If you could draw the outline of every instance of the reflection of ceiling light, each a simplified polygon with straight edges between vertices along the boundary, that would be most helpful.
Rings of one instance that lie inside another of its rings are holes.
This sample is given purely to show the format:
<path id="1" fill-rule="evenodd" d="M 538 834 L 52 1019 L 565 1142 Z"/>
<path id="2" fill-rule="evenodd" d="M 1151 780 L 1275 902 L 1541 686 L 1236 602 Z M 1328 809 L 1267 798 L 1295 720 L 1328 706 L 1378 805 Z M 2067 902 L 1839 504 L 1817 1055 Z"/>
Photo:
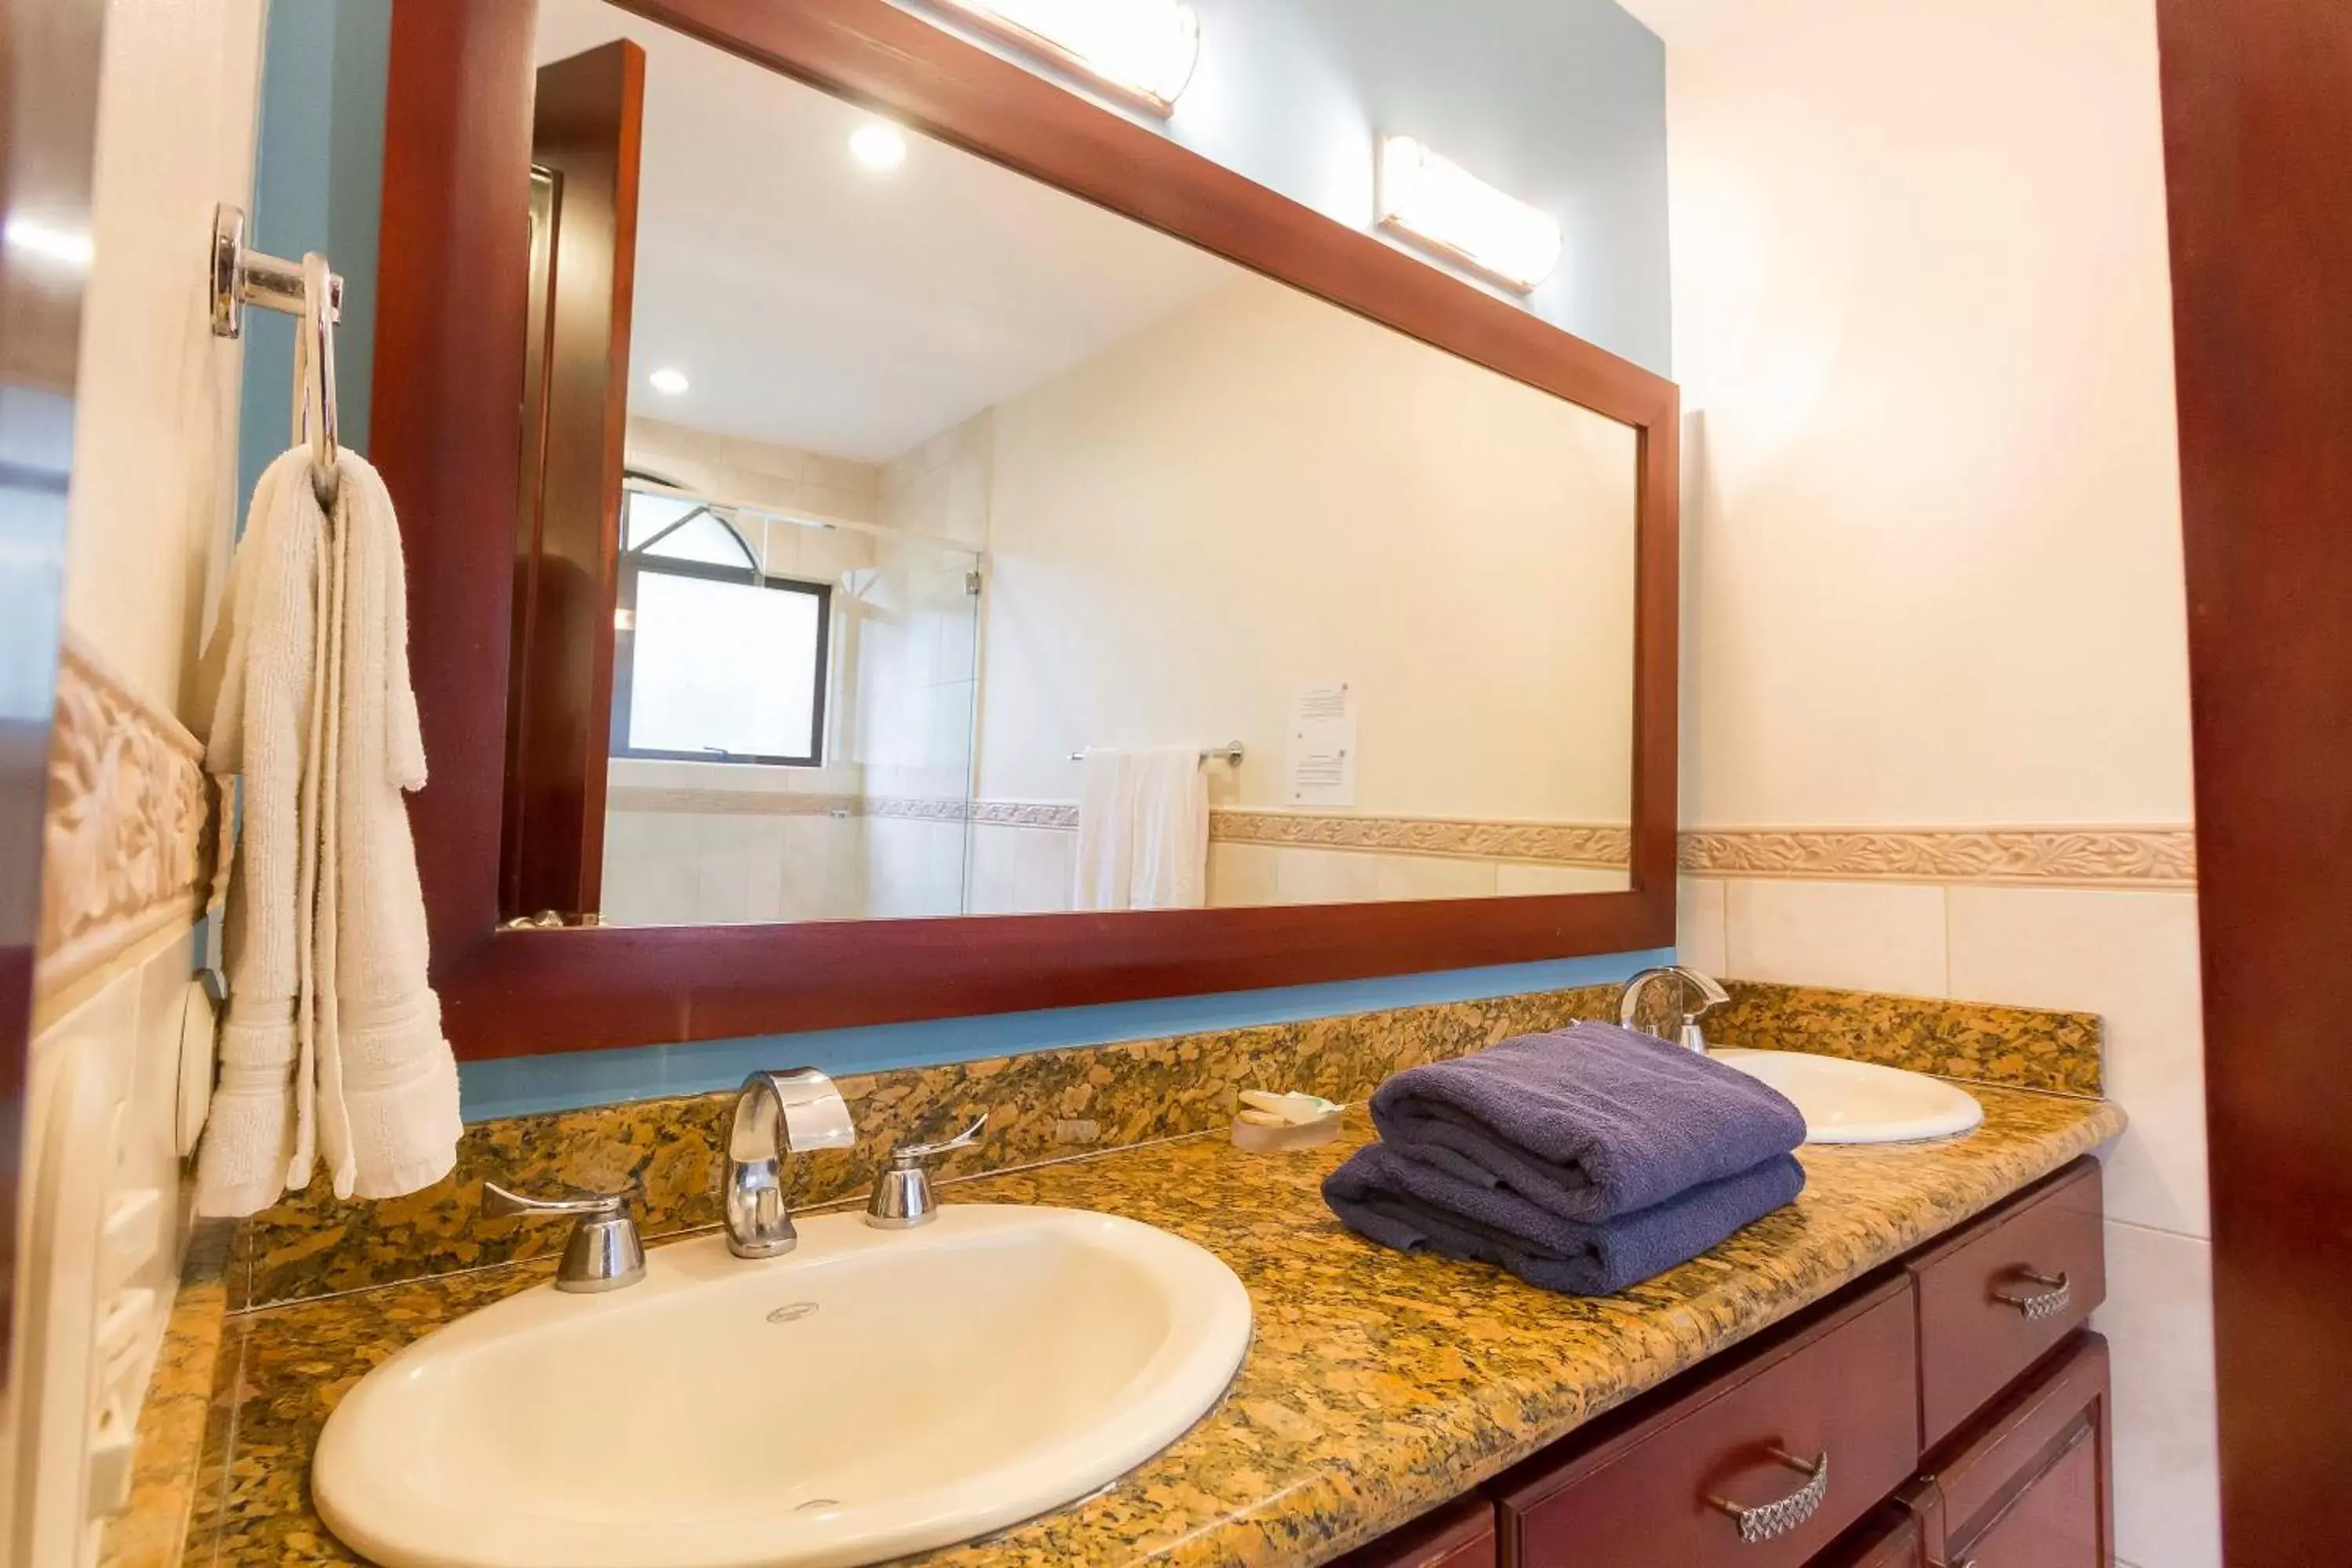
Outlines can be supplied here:
<path id="1" fill-rule="evenodd" d="M 1490 186 L 1410 137 L 1393 136 L 1384 139 L 1380 151 L 1378 207 L 1380 226 L 1407 237 L 1521 292 L 1528 292 L 1548 277 L 1556 266 L 1563 244 L 1559 226 L 1550 216 Z"/>
<path id="2" fill-rule="evenodd" d="M 905 138 L 896 127 L 874 121 L 862 126 L 851 135 L 849 145 L 852 155 L 863 167 L 878 172 L 895 169 L 907 160 L 908 150 Z"/>
<path id="3" fill-rule="evenodd" d="M 1169 114 L 1190 80 L 1200 52 L 1200 26 L 1197 15 L 1186 0 L 933 0 L 935 4 L 988 35 L 1018 47 L 1082 76 L 1118 98 L 1161 116 Z"/>
<path id="4" fill-rule="evenodd" d="M 648 376 L 649 384 L 657 392 L 673 396 L 682 395 L 689 389 L 688 378 L 679 370 L 666 367 L 655 370 Z"/>
<path id="5" fill-rule="evenodd" d="M 5 223 L 4 237 L 7 247 L 42 259 L 86 269 L 93 258 L 93 245 L 88 234 L 64 231 L 24 217 L 12 217 Z"/>

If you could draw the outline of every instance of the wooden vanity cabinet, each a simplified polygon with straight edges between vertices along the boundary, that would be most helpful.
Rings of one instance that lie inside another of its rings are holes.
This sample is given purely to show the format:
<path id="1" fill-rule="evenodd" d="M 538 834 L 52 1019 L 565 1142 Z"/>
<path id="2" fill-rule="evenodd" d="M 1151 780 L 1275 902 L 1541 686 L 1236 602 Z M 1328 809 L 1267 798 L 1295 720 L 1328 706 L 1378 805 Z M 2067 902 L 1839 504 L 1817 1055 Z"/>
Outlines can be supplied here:
<path id="1" fill-rule="evenodd" d="M 1496 1568 L 1499 1562 L 1495 1505 L 1483 1494 L 1472 1494 L 1439 1509 L 1407 1526 L 1337 1560 L 1332 1568 Z"/>
<path id="2" fill-rule="evenodd" d="M 1339 1561 L 1343 1568 L 2107 1568 L 2114 1563 L 2106 1346 L 2082 1324 L 2104 1296 L 2100 1168 L 2087 1157 L 2048 1177 L 1866 1281 L 1691 1371 L 1413 1524 Z M 1738 1516 L 1780 1501 L 1780 1518 Z"/>

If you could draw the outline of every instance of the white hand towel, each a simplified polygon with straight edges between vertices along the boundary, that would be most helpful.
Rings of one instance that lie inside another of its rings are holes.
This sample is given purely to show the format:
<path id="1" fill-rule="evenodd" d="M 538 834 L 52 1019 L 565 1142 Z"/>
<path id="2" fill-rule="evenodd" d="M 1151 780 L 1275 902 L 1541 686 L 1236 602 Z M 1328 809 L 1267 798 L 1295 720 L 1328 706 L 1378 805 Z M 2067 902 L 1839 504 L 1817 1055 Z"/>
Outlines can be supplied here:
<path id="1" fill-rule="evenodd" d="M 206 1215 L 248 1215 L 306 1184 L 322 1153 L 338 1197 L 389 1198 L 431 1184 L 453 1169 L 458 1126 L 456 1068 L 428 982 L 425 917 L 402 791 L 423 786 L 424 755 L 407 665 L 404 589 L 396 521 L 380 477 L 356 455 L 341 455 L 332 517 L 319 507 L 302 448 L 274 462 L 259 484 L 218 635 L 226 647 L 207 758 L 214 773 L 243 776 L 243 828 L 226 921 L 230 1007 L 222 1039 L 222 1078 L 198 1163 L 198 1209 Z"/>
<path id="2" fill-rule="evenodd" d="M 1089 747 L 1083 754 L 1078 838 L 1075 860 L 1073 908 L 1081 910 L 1119 910 L 1129 908 L 1135 847 L 1131 828 L 1134 797 L 1134 752 Z"/>
<path id="3" fill-rule="evenodd" d="M 1209 813 L 1207 789 L 1196 748 L 1166 747 L 1130 751 L 1089 749 L 1085 755 L 1073 903 L 1079 910 L 1198 908 L 1205 903 Z"/>
<path id="4" fill-rule="evenodd" d="M 1209 822 L 1208 791 L 1197 747 L 1155 749 L 1137 758 L 1133 827 L 1135 844 L 1130 883 L 1130 907 L 1138 909 L 1196 909 L 1205 904 Z"/>

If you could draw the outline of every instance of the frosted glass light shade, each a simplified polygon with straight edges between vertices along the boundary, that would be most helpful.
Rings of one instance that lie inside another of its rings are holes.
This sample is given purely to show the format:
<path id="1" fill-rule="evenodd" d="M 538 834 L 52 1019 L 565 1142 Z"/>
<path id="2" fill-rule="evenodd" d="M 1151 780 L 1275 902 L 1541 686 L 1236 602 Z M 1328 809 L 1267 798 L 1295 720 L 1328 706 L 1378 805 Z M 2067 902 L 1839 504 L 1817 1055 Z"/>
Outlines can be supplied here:
<path id="1" fill-rule="evenodd" d="M 933 0 L 939 7 L 990 35 L 1035 53 L 1153 112 L 1169 114 L 1190 80 L 1198 58 L 1201 31 L 1197 15 L 1186 0 Z"/>
<path id="2" fill-rule="evenodd" d="M 1467 266 L 1521 293 L 1528 292 L 1551 275 L 1563 247 L 1560 227 L 1550 216 L 1493 187 L 1412 138 L 1391 135 L 1381 142 L 1377 176 L 1379 225 Z"/>

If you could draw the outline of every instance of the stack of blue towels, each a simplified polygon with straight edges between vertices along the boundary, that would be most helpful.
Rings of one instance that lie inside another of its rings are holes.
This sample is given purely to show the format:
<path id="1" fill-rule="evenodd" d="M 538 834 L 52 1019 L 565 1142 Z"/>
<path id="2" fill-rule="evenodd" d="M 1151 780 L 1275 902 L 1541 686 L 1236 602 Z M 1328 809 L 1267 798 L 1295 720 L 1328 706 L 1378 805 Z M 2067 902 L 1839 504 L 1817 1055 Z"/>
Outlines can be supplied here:
<path id="1" fill-rule="evenodd" d="M 1752 1077 L 1646 1035 L 1602 1023 L 1579 1023 L 1560 1032 L 1515 1038 L 1472 1057 L 1409 1068 L 1380 1086 L 1370 1105 L 1381 1141 L 1359 1151 L 1325 1180 L 1326 1202 L 1350 1229 L 1387 1247 L 1495 1263 L 1538 1287 L 1578 1295 L 1610 1295 L 1704 1252 L 1750 1222 L 1795 1200 L 1806 1179 L 1792 1152 L 1805 1139 L 1804 1119 L 1786 1098 Z"/>

